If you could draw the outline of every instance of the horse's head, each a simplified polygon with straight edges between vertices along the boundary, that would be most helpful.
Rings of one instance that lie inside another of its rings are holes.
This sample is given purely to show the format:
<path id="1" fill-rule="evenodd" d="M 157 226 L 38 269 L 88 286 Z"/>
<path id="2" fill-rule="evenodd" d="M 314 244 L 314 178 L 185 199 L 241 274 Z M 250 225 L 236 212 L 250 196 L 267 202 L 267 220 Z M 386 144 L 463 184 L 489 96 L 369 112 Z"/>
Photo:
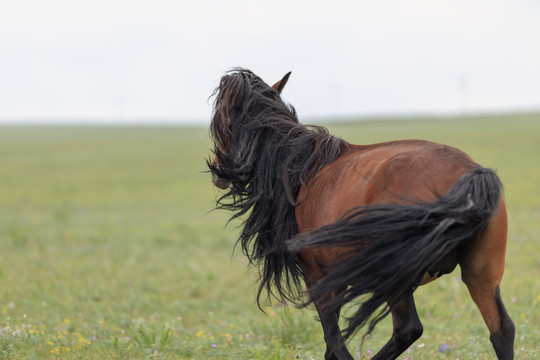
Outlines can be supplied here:
<path id="1" fill-rule="evenodd" d="M 220 177 L 217 173 L 217 171 L 212 171 L 212 183 L 217 187 L 220 189 L 224 190 L 230 187 L 231 183 L 231 181 L 224 177 Z M 219 164 L 217 156 L 215 153 L 212 163 L 210 164 L 211 168 L 214 168 L 219 170 Z"/>
<path id="2" fill-rule="evenodd" d="M 212 181 L 215 186 L 221 189 L 228 189 L 231 185 L 232 178 L 240 174 L 232 174 L 231 171 L 243 172 L 239 169 L 234 165 L 238 157 L 238 151 L 242 150 L 242 145 L 238 139 L 238 130 L 242 122 L 249 118 L 249 112 L 255 107 L 253 102 L 257 100 L 264 104 L 264 97 L 272 99 L 279 98 L 281 92 L 286 84 L 291 73 L 290 72 L 272 86 L 268 85 L 249 70 L 237 69 L 222 77 L 220 84 L 214 92 L 215 97 L 213 115 L 210 128 L 210 133 L 214 143 L 214 158 L 208 165 L 212 174 Z M 257 95 L 263 97 L 258 99 Z"/>

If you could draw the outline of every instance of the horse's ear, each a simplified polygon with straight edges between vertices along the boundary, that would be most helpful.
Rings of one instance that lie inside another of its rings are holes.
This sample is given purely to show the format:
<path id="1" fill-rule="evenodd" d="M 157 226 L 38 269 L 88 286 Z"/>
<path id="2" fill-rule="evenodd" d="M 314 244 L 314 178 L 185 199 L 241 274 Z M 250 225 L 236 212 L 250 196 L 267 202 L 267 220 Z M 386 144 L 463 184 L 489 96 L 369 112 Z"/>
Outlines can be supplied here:
<path id="1" fill-rule="evenodd" d="M 291 73 L 292 72 L 288 72 L 282 79 L 275 83 L 272 87 L 273 88 L 279 92 L 277 93 L 281 93 L 282 90 L 286 84 L 288 80 Z"/>

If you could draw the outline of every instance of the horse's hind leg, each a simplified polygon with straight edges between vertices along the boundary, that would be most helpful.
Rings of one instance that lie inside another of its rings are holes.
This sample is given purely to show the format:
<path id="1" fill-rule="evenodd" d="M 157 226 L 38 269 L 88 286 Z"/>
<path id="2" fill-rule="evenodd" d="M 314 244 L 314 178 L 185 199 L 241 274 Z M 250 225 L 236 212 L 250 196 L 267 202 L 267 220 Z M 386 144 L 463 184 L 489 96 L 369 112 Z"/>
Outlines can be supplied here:
<path id="1" fill-rule="evenodd" d="M 499 285 L 503 275 L 505 259 L 507 228 L 506 211 L 501 199 L 500 211 L 493 218 L 485 233 L 471 245 L 464 249 L 460 263 L 462 270 L 462 278 L 468 288 L 472 298 L 478 307 L 490 332 L 490 339 L 499 360 L 514 359 L 514 352 L 513 348 L 515 332 L 515 327 L 506 310 L 501 298 Z"/>
<path id="2" fill-rule="evenodd" d="M 499 360 L 509 360 L 514 358 L 513 344 L 514 344 L 515 329 L 514 324 L 508 314 L 502 301 L 498 284 L 490 283 L 482 283 L 480 279 L 471 279 L 464 276 L 464 280 L 470 292 L 471 296 L 478 307 L 490 332 L 490 339 Z"/>
<path id="3" fill-rule="evenodd" d="M 380 360 L 395 359 L 422 335 L 423 327 L 418 316 L 412 294 L 407 296 L 404 300 L 394 306 L 391 311 L 393 323 L 393 334 L 390 340 L 385 345 L 372 359 L 375 360 Z"/>
<path id="4" fill-rule="evenodd" d="M 469 279 L 465 281 L 472 297 L 479 309 L 490 332 L 490 339 L 499 360 L 509 360 L 514 358 L 513 346 L 515 333 L 515 327 L 506 310 L 501 298 L 499 286 L 494 284 L 488 284 Z"/>

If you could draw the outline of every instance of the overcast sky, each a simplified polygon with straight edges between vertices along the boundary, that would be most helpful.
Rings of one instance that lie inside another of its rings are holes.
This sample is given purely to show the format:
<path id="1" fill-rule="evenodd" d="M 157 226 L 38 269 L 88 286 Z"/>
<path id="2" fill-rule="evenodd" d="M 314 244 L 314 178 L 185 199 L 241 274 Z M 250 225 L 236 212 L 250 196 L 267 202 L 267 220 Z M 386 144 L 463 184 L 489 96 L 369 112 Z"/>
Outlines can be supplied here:
<path id="1" fill-rule="evenodd" d="M 76 122 L 147 121 L 208 122 L 212 111 L 209 97 L 225 71 L 238 66 L 249 68 L 270 84 L 289 71 L 293 73 L 282 95 L 297 109 L 300 118 L 430 113 L 452 114 L 540 109 L 540 0 L 472 0 L 302 1 L 146 0 L 0 0 L 0 121 L 17 123 L 26 120 Z"/>

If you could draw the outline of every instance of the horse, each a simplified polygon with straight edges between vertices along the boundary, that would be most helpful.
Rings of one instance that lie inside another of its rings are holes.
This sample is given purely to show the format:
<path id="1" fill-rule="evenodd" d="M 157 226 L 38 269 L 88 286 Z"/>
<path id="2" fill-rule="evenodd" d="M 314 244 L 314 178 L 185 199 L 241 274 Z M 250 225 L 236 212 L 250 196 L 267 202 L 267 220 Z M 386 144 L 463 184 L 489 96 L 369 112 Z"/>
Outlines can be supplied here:
<path id="1" fill-rule="evenodd" d="M 487 326 L 496 356 L 501 360 L 513 359 L 515 328 L 501 299 L 500 284 L 504 269 L 508 227 L 501 181 L 494 171 L 480 166 L 466 153 L 456 148 L 423 140 L 403 140 L 356 146 L 332 135 L 322 126 L 300 124 L 293 106 L 283 102 L 280 94 L 289 78 L 290 72 L 272 86 L 247 69 L 237 68 L 225 73 L 215 91 L 210 132 L 214 145 L 213 154 L 207 161 L 214 185 L 223 190 L 216 200 L 216 207 L 233 211 L 231 218 L 243 218 L 238 242 L 251 264 L 258 268 L 259 278 L 257 301 L 260 308 L 261 295 L 300 305 L 314 304 L 319 316 L 326 345 L 325 359 L 354 359 L 346 347 L 346 341 L 364 326 L 368 327 L 364 337 L 372 332 L 377 322 L 391 314 L 393 327 L 393 335 L 372 359 L 395 359 L 417 340 L 424 331 L 412 296 L 417 288 L 453 271 L 459 265 L 465 283 Z M 359 304 L 343 331 L 339 326 L 340 311 L 345 304 Z"/>

